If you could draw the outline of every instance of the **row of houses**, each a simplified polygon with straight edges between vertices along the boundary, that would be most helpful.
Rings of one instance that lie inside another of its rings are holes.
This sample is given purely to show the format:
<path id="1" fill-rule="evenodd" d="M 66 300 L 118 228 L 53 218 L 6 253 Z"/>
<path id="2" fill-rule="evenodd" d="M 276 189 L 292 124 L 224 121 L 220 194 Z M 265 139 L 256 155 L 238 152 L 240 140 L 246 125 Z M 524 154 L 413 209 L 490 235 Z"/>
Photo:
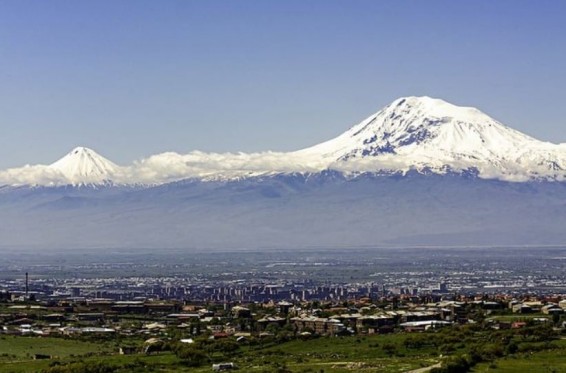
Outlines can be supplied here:
<path id="1" fill-rule="evenodd" d="M 563 300 L 557 303 L 548 303 L 544 304 L 539 301 L 527 301 L 523 302 L 515 301 L 510 301 L 509 306 L 513 313 L 519 313 L 523 314 L 530 313 L 541 313 L 550 315 L 557 314 L 562 314 L 566 312 L 566 300 Z"/>

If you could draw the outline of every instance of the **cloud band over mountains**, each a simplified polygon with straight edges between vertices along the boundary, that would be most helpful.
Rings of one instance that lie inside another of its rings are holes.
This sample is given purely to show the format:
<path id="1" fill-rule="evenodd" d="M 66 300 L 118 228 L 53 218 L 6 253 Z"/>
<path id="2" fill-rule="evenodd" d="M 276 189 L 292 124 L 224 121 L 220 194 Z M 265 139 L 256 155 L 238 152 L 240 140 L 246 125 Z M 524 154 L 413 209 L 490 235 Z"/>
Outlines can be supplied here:
<path id="1" fill-rule="evenodd" d="M 449 172 L 472 172 L 481 178 L 511 181 L 524 181 L 540 179 L 562 181 L 566 180 L 566 143 L 558 145 L 540 141 L 507 127 L 474 108 L 459 107 L 438 99 L 426 97 L 408 97 L 399 99 L 351 128 L 340 136 L 309 148 L 293 152 L 223 153 L 207 153 L 196 151 L 185 154 L 167 152 L 139 160 L 128 166 L 119 166 L 88 148 L 77 148 L 53 164 L 28 166 L 0 171 L 0 185 L 44 185 L 49 186 L 99 184 L 111 183 L 121 185 L 143 184 L 153 185 L 193 178 L 208 180 L 233 179 L 282 173 L 314 173 L 326 170 L 335 170 L 351 176 L 366 172 L 393 173 L 405 173 L 411 170 L 441 174 Z"/>

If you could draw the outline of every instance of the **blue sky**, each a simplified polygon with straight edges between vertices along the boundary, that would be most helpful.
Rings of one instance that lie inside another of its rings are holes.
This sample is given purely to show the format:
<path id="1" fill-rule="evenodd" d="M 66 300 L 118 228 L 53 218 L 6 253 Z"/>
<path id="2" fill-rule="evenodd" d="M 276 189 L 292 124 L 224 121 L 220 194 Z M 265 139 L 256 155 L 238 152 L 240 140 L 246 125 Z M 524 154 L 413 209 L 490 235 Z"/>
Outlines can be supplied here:
<path id="1" fill-rule="evenodd" d="M 566 105 L 563 98 L 566 85 L 566 1 L 327 1 L 124 1 L 47 1 L 7 0 L 0 3 L 0 168 L 55 161 L 76 145 L 88 146 L 120 164 L 163 151 L 290 151 L 330 139 L 400 96 L 425 95 L 441 98 L 459 105 L 475 106 L 504 123 L 545 141 L 566 142 Z"/>

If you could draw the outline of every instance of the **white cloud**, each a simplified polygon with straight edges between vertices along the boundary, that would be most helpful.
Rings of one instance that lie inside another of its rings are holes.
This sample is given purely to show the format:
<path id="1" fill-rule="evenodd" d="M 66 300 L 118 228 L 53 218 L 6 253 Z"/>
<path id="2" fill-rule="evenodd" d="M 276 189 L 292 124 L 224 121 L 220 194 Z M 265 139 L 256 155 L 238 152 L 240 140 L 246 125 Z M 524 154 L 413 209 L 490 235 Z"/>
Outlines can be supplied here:
<path id="1" fill-rule="evenodd" d="M 27 165 L 23 167 L 8 169 L 0 172 L 0 185 L 13 185 L 17 186 L 22 185 L 43 185 L 50 186 L 48 185 L 68 184 L 68 181 L 62 173 L 45 165 Z"/>
<path id="2" fill-rule="evenodd" d="M 195 151 L 184 155 L 176 153 L 166 153 L 158 154 L 134 163 L 133 165 L 122 169 L 122 174 L 117 177 L 123 182 L 154 183 L 161 183 L 195 177 L 195 178 L 238 177 L 286 172 L 315 172 L 321 170 L 291 153 L 278 153 L 274 152 L 254 153 L 207 153 Z"/>
<path id="3" fill-rule="evenodd" d="M 113 173 L 97 179 L 84 177 L 85 183 L 95 183 L 110 180 L 118 184 L 158 184 L 190 178 L 204 178 L 208 179 L 221 178 L 234 178 L 278 173 L 295 172 L 316 172 L 326 168 L 320 164 L 315 165 L 292 153 L 265 152 L 261 153 L 208 153 L 194 151 L 185 155 L 171 152 L 154 155 L 135 162 L 131 165 L 123 167 L 117 167 Z M 0 171 L 0 185 L 65 185 L 75 183 L 54 167 L 43 165 L 26 166 L 21 168 L 16 168 Z"/>
<path id="4" fill-rule="evenodd" d="M 350 174 L 378 171 L 406 172 L 410 170 L 419 170 L 430 168 L 440 173 L 450 170 L 457 171 L 466 170 L 473 166 L 480 170 L 480 177 L 488 179 L 500 179 L 510 181 L 527 181 L 538 175 L 556 178 L 563 181 L 564 175 L 549 169 L 549 165 L 540 163 L 541 158 L 536 153 L 493 163 L 478 161 L 473 162 L 464 157 L 460 158 L 439 153 L 434 157 L 424 154 L 413 153 L 405 154 L 384 154 L 374 157 L 351 158 L 346 161 L 333 161 L 332 159 L 298 152 L 283 153 L 273 152 L 251 153 L 208 153 L 194 151 L 187 154 L 180 154 L 172 152 L 157 154 L 135 162 L 129 166 L 119 167 L 111 174 L 90 178 L 82 176 L 83 183 L 98 183 L 110 180 L 118 184 L 159 184 L 191 178 L 199 178 L 209 180 L 223 178 L 227 179 L 283 173 L 298 172 L 319 172 L 326 169 L 330 169 Z M 27 166 L 0 171 L 0 185 L 44 185 L 48 186 L 73 184 L 77 179 L 71 179 L 53 167 L 42 165 Z M 566 163 L 564 159 L 554 157 L 561 168 Z"/>

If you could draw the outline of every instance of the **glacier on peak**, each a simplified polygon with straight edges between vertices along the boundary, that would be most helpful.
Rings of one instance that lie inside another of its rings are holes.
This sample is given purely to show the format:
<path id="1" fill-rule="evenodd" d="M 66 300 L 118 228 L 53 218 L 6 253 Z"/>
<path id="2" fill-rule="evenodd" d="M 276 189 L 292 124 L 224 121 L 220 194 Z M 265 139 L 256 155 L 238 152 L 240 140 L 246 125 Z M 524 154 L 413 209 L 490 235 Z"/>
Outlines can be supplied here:
<path id="1" fill-rule="evenodd" d="M 361 173 L 405 173 L 413 171 L 428 173 L 444 174 L 448 172 L 471 173 L 481 178 L 511 181 L 525 181 L 537 179 L 566 181 L 566 144 L 554 144 L 540 141 L 504 125 L 486 115 L 476 108 L 455 106 L 444 100 L 426 97 L 401 97 L 335 138 L 302 150 L 284 153 L 273 152 L 251 153 L 207 153 L 196 151 L 185 154 L 170 152 L 154 155 L 124 167 L 119 166 L 88 148 L 78 147 L 59 160 L 47 166 L 37 165 L 0 171 L 0 185 L 64 185 L 145 184 L 156 185 L 191 178 L 206 180 L 232 179 L 288 173 L 316 173 L 326 170 L 338 171 L 353 177 Z"/>

